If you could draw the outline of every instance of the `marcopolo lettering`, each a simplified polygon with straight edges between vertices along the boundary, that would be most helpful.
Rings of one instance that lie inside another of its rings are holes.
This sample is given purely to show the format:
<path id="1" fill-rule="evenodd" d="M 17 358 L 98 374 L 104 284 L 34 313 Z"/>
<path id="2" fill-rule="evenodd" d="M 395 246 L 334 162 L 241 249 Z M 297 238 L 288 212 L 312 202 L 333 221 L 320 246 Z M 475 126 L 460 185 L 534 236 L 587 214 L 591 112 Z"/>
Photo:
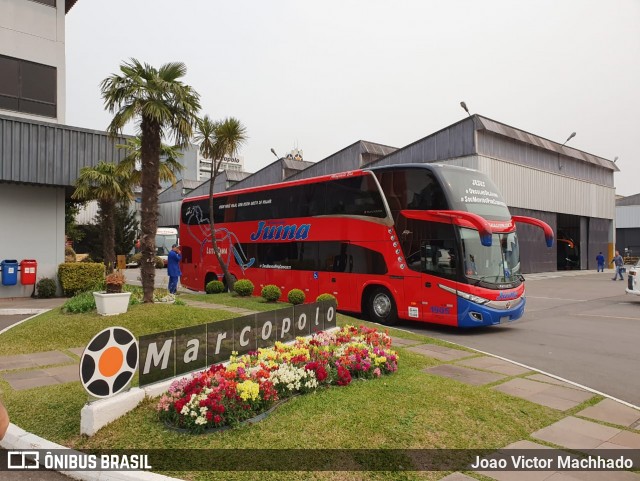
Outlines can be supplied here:
<path id="1" fill-rule="evenodd" d="M 267 225 L 265 221 L 259 221 L 257 230 L 250 235 L 250 239 L 253 241 L 262 240 L 305 240 L 308 238 L 311 224 L 302 224 L 298 226 L 295 224 L 287 225 L 289 224 Z"/>
<path id="2" fill-rule="evenodd" d="M 233 351 L 240 355 L 273 345 L 276 341 L 285 342 L 292 341 L 298 336 L 306 336 L 316 332 L 330 329 L 336 326 L 336 305 L 334 301 L 325 301 L 316 303 L 300 305 L 207 324 L 142 336 L 139 341 L 139 385 L 143 386 L 193 371 L 228 360 Z"/>

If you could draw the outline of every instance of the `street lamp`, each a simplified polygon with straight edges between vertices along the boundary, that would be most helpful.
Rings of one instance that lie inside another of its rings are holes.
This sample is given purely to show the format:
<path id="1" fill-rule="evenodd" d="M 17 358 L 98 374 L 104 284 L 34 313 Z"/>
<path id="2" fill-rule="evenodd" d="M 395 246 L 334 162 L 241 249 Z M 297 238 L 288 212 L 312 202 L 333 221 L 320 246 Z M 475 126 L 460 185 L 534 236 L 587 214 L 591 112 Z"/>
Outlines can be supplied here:
<path id="1" fill-rule="evenodd" d="M 570 140 L 574 137 L 576 136 L 576 132 L 572 132 L 569 136 L 561 146 L 563 146 Z M 558 162 L 559 170 L 563 170 L 563 166 L 560 162 L 560 154 L 558 151 Z"/>
<path id="2" fill-rule="evenodd" d="M 566 143 L 574 137 L 576 136 L 576 132 L 572 132 L 570 135 L 565 141 L 562 145 L 564 146 Z"/>
<path id="3" fill-rule="evenodd" d="M 466 111 L 469 116 L 471 116 L 470 112 L 469 111 L 465 102 L 463 101 L 461 101 L 460 104 L 461 107 Z"/>
<path id="4" fill-rule="evenodd" d="M 617 156 L 613 159 L 613 163 L 615 164 L 619 157 Z"/>
<path id="5" fill-rule="evenodd" d="M 280 158 L 275 151 L 274 148 L 271 148 L 270 150 L 276 158 L 280 159 L 278 158 Z"/>

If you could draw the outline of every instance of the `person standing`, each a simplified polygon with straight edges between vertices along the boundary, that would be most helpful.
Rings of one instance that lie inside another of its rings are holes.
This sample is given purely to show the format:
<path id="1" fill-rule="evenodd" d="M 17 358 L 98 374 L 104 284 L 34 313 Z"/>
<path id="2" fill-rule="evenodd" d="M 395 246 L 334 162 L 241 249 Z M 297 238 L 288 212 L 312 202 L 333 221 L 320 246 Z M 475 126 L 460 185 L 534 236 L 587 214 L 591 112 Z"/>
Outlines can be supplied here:
<path id="1" fill-rule="evenodd" d="M 613 263 L 615 267 L 615 271 L 614 278 L 611 279 L 614 281 L 617 279 L 618 275 L 620 276 L 620 280 L 624 280 L 622 272 L 623 267 L 624 263 L 623 259 L 618 250 L 617 251 L 616 249 L 614 258 L 611 260 L 610 264 Z"/>
<path id="2" fill-rule="evenodd" d="M 600 251 L 598 255 L 596 256 L 597 266 L 597 272 L 604 272 L 605 258 L 602 252 Z"/>
<path id="3" fill-rule="evenodd" d="M 181 252 L 180 247 L 175 243 L 168 255 L 167 273 L 169 277 L 168 290 L 171 295 L 175 295 L 176 294 L 178 282 L 181 275 L 180 265 L 181 257 Z"/>

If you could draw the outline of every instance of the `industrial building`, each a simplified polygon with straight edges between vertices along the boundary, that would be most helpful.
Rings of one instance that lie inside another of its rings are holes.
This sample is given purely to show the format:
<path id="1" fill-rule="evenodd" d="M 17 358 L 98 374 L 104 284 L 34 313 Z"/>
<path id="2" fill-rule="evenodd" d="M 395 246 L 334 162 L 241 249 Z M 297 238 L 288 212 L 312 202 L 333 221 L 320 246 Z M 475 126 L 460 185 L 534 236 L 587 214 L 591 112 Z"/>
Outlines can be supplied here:
<path id="1" fill-rule="evenodd" d="M 574 269 L 594 269 L 597 251 L 610 253 L 614 250 L 616 205 L 613 173 L 618 170 L 614 162 L 479 115 L 473 115 L 400 149 L 372 142 L 358 141 L 316 163 L 282 157 L 252 175 L 242 171 L 242 158 L 227 159 L 228 168 L 217 178 L 214 191 L 248 187 L 361 168 L 401 163 L 438 162 L 478 169 L 489 175 L 501 191 L 513 214 L 536 217 L 550 224 L 558 236 L 557 248 L 547 249 L 538 230 L 526 225 L 519 226 L 523 273 Z M 119 162 L 126 153 L 115 145 L 124 143 L 124 138 L 110 139 L 105 132 L 65 126 L 65 17 L 77 0 L 0 1 L 0 70 L 3 74 L 0 90 L 0 224 L 4 233 L 0 245 L 0 260 L 36 260 L 38 264 L 37 278 L 56 278 L 57 266 L 64 261 L 65 234 L 64 223 L 65 199 L 69 199 L 81 167 L 96 165 L 99 160 Z M 185 155 L 186 171 L 176 188 L 168 187 L 161 195 L 159 226 L 177 225 L 180 200 L 185 196 L 208 193 L 208 182 L 197 182 L 206 174 L 207 160 L 199 158 L 194 146 Z M 640 208 L 634 196 L 618 202 L 618 247 L 640 248 Z M 12 285 L 0 285 L 0 298 L 32 295 L 33 286 L 18 282 Z M 634 218 L 628 222 L 619 212 L 627 207 Z"/>
<path id="2" fill-rule="evenodd" d="M 518 226 L 521 249 L 521 268 L 524 273 L 546 272 L 567 269 L 595 269 L 595 257 L 599 251 L 612 253 L 614 246 L 615 188 L 613 175 L 618 169 L 614 162 L 538 136 L 479 115 L 473 115 L 402 148 L 397 148 L 360 140 L 318 162 L 300 168 L 298 172 L 286 171 L 278 161 L 236 183 L 233 188 L 250 187 L 376 166 L 422 162 L 434 162 L 472 168 L 485 172 L 498 187 L 513 214 L 535 217 L 548 223 L 556 233 L 557 242 L 552 250 L 546 247 L 539 229 L 526 225 Z M 208 184 L 204 183 L 189 196 L 208 194 Z M 214 192 L 225 190 L 222 185 L 215 185 Z"/>

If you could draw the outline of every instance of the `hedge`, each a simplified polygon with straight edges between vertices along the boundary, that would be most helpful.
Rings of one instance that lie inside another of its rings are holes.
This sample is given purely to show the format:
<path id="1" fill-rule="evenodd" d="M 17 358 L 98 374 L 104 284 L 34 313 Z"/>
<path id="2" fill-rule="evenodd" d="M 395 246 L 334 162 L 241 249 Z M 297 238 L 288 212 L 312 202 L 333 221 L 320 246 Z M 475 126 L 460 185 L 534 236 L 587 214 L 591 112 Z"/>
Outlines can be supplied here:
<path id="1" fill-rule="evenodd" d="M 64 263 L 59 265 L 58 272 L 58 277 L 65 295 L 70 297 L 80 292 L 91 290 L 104 279 L 105 271 L 105 266 L 101 263 Z"/>

